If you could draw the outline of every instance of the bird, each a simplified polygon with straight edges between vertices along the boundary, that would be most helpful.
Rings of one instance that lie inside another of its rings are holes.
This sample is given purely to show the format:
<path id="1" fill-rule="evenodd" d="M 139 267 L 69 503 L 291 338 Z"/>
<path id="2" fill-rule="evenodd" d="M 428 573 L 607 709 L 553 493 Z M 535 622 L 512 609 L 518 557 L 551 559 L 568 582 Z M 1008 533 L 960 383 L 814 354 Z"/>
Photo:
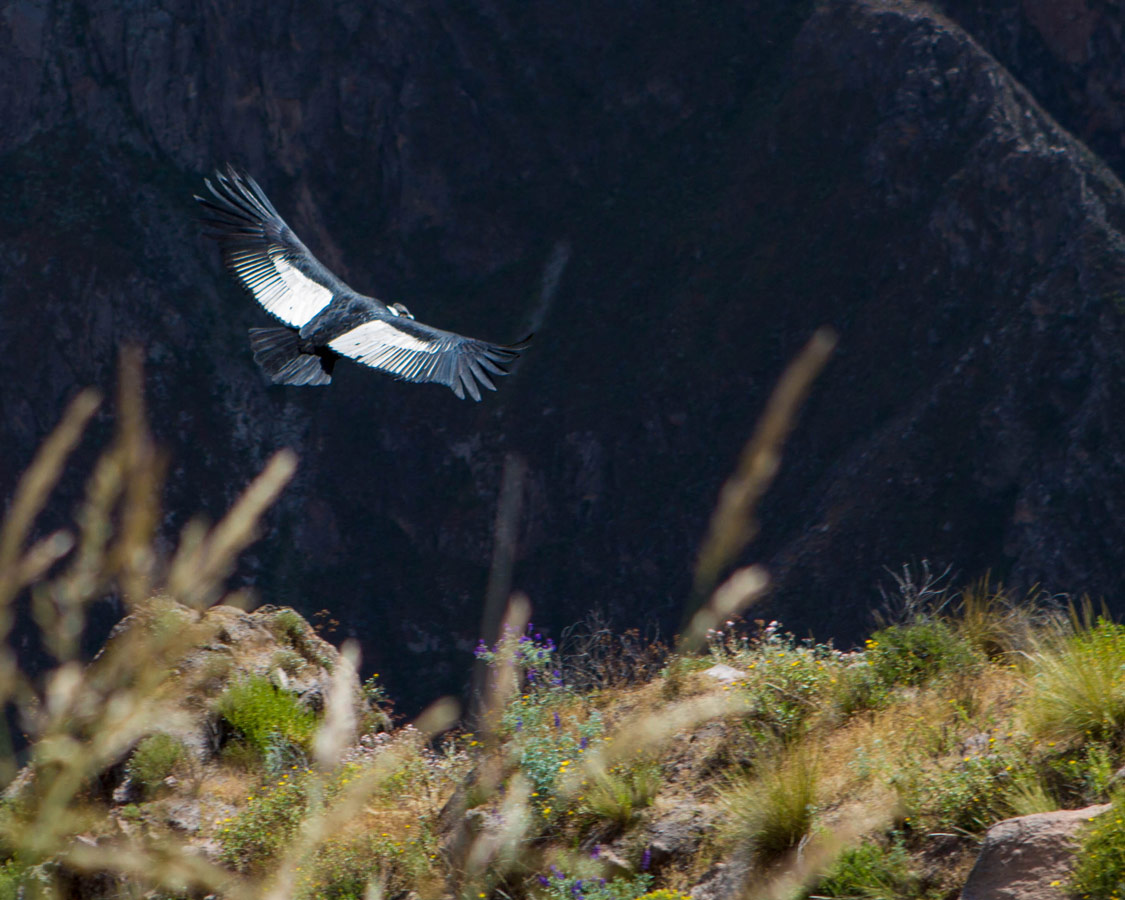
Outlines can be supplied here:
<path id="1" fill-rule="evenodd" d="M 508 375 L 508 367 L 528 345 L 532 336 L 512 345 L 496 344 L 445 331 L 417 321 L 407 307 L 400 302 L 387 303 L 353 290 L 318 260 L 287 225 L 256 181 L 247 173 L 229 164 L 203 180 L 211 196 L 193 196 L 204 209 L 203 219 L 207 234 L 218 241 L 225 267 L 281 326 L 250 328 L 249 335 L 253 358 L 275 385 L 328 385 L 337 359 L 345 357 L 408 382 L 426 382 L 447 385 L 459 399 L 481 400 L 480 386 L 496 391 L 492 376 Z"/>

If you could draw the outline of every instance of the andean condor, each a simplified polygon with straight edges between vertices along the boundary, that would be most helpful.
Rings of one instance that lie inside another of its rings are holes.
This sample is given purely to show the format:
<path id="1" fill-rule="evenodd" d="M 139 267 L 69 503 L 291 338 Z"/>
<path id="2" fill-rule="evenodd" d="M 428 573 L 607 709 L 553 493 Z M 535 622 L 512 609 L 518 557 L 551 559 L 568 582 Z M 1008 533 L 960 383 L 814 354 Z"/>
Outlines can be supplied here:
<path id="1" fill-rule="evenodd" d="M 263 307 L 287 327 L 250 328 L 250 342 L 254 358 L 274 383 L 297 385 L 328 385 L 336 358 L 344 356 L 405 381 L 442 383 L 463 399 L 467 392 L 477 402 L 481 396 L 478 384 L 495 391 L 491 375 L 507 375 L 506 364 L 513 362 L 531 338 L 514 345 L 497 345 L 440 330 L 414 320 L 413 315 L 400 303 L 387 304 L 352 290 L 318 261 L 286 224 L 253 178 L 229 165 L 225 172 L 216 172 L 214 182 L 204 179 L 212 197 L 194 197 L 205 209 L 209 236 L 218 240 L 226 266 Z"/>

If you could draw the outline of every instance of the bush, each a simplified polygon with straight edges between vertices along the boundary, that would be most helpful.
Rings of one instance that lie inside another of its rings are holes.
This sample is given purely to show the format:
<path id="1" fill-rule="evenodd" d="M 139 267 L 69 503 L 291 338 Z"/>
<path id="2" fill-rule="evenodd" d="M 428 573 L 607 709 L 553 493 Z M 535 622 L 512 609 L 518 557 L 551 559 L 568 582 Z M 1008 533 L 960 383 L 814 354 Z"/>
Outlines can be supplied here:
<path id="1" fill-rule="evenodd" d="M 127 765 L 127 772 L 130 777 L 141 789 L 145 797 L 151 797 L 164 785 L 164 781 L 186 757 L 187 749 L 181 740 L 165 733 L 157 733 L 142 740 L 134 751 Z"/>
<path id="2" fill-rule="evenodd" d="M 839 898 L 849 900 L 886 900 L 890 898 L 914 896 L 919 886 L 919 878 L 912 868 L 910 856 L 899 840 L 889 846 L 867 843 L 845 851 L 806 897 Z"/>
<path id="3" fill-rule="evenodd" d="M 222 822 L 217 836 L 222 849 L 221 857 L 223 862 L 243 872 L 263 871 L 264 866 L 294 835 L 306 813 L 308 804 L 304 778 L 283 776 L 282 784 L 273 787 L 259 797 L 250 797 L 244 809 L 236 816 Z"/>
<path id="4" fill-rule="evenodd" d="M 739 667 L 747 674 L 736 686 L 748 697 L 750 709 L 745 723 L 754 738 L 766 741 L 791 740 L 800 734 L 813 714 L 824 707 L 824 699 L 841 673 L 841 655 L 828 645 L 800 643 L 790 634 L 782 633 L 780 624 L 772 621 L 755 641 L 739 637 L 731 632 L 712 632 L 711 657 Z"/>
<path id="5" fill-rule="evenodd" d="M 894 625 L 876 632 L 866 642 L 868 660 L 878 680 L 886 686 L 922 686 L 944 672 L 972 667 L 978 662 L 968 645 L 944 621 L 921 621 L 908 625 Z"/>
<path id="6" fill-rule="evenodd" d="M 1064 742 L 1105 741 L 1120 747 L 1125 741 L 1125 627 L 1099 618 L 1095 624 L 1060 639 L 1056 647 L 1049 647 L 1031 655 L 1031 694 L 1027 706 L 1027 716 L 1030 727 L 1042 737 Z"/>
<path id="7" fill-rule="evenodd" d="M 243 742 L 254 750 L 261 760 L 279 753 L 279 742 L 284 742 L 301 751 L 307 751 L 316 726 L 316 715 L 301 705 L 296 696 L 275 686 L 266 677 L 252 676 L 232 685 L 220 696 L 217 707 L 219 713 L 238 734 Z"/>
<path id="8" fill-rule="evenodd" d="M 299 886 L 299 896 L 321 900 L 364 900 L 368 895 L 368 885 L 373 883 L 379 886 L 378 895 L 396 896 L 417 890 L 434 876 L 431 858 L 437 851 L 436 841 L 424 827 L 412 838 L 397 838 L 389 834 L 366 834 L 333 840 L 323 845 L 306 868 L 307 874 Z"/>
<path id="9" fill-rule="evenodd" d="M 1125 894 L 1125 793 L 1118 793 L 1113 800 L 1113 804 L 1108 811 L 1091 819 L 1083 830 L 1070 885 L 1071 892 L 1081 897 L 1100 898 L 1119 898 Z"/>
<path id="10" fill-rule="evenodd" d="M 25 869 L 15 859 L 9 859 L 0 865 L 0 900 L 22 900 L 25 892 Z"/>
<path id="11" fill-rule="evenodd" d="M 878 709 L 886 705 L 890 697 L 890 692 L 886 684 L 876 675 L 871 666 L 862 661 L 846 667 L 839 673 L 833 694 L 833 705 L 845 718 L 866 710 Z"/>
<path id="12" fill-rule="evenodd" d="M 555 866 L 551 866 L 550 875 L 540 875 L 537 880 L 540 888 L 534 895 L 544 900 L 638 900 L 648 892 L 653 877 L 645 872 L 631 877 L 621 876 L 608 880 L 603 877 L 577 877 L 563 873 Z"/>
<path id="13" fill-rule="evenodd" d="M 990 741 L 991 750 L 980 755 L 964 757 L 950 768 L 910 768 L 895 774 L 890 781 L 900 790 L 912 816 L 924 820 L 925 826 L 941 830 L 957 830 L 975 834 L 1017 811 L 1017 806 L 1026 808 L 1041 802 L 1046 792 L 1028 758 L 1028 748 L 1019 741 L 1002 745 Z"/>
<path id="14" fill-rule="evenodd" d="M 493 649 L 480 644 L 475 655 L 491 667 L 499 666 L 505 657 L 513 659 L 522 676 L 522 689 L 509 701 L 501 717 L 500 728 L 502 736 L 510 740 L 520 769 L 531 783 L 533 804 L 545 821 L 557 808 L 554 800 L 557 784 L 602 737 L 604 730 L 600 715 L 595 711 L 588 712 L 576 705 L 574 696 L 566 687 L 556 661 L 556 649 L 552 641 L 533 632 L 533 626 L 529 625 L 526 634 L 505 634 Z"/>

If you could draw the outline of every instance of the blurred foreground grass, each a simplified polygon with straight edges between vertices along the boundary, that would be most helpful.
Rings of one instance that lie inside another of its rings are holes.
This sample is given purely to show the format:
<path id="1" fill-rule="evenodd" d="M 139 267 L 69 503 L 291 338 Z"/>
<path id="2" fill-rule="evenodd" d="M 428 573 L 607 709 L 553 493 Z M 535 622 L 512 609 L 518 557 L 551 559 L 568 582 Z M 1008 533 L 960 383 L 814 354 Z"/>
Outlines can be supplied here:
<path id="1" fill-rule="evenodd" d="M 293 610 L 238 611 L 245 598 L 224 592 L 223 581 L 295 467 L 291 454 L 278 453 L 220 523 L 189 523 L 171 554 L 157 552 L 158 495 L 165 466 L 145 427 L 139 358 L 123 358 L 115 440 L 94 467 L 74 529 L 32 539 L 38 515 L 99 402 L 94 394 L 79 394 L 24 476 L 0 532 L 0 638 L 9 635 L 16 598 L 27 596 L 54 663 L 35 681 L 21 673 L 6 639 L 0 647 L 0 697 L 32 742 L 29 763 L 18 771 L 11 749 L 0 755 L 6 789 L 0 804 L 0 898 L 315 898 L 438 897 L 558 900 L 678 900 L 683 897 L 954 897 L 984 829 L 1001 817 L 1110 799 L 1125 755 L 1125 629 L 1083 607 L 1074 612 L 1045 596 L 1016 597 L 985 581 L 959 591 L 933 583 L 926 568 L 899 576 L 894 616 L 856 651 L 796 638 L 776 622 L 744 621 L 741 614 L 768 582 L 759 567 L 728 571 L 754 533 L 753 508 L 776 471 L 781 442 L 832 341 L 821 335 L 788 373 L 722 498 L 700 556 L 694 610 L 673 650 L 629 636 L 611 636 L 597 621 L 570 634 L 563 652 L 530 624 L 527 600 L 510 599 L 499 638 L 476 650 L 486 673 L 480 716 L 466 731 L 451 700 L 439 701 L 413 723 L 391 728 L 375 678 L 360 686 L 354 647 L 330 648 Z M 1099 897 L 1125 850 L 1121 829 L 1091 825 L 1074 889 Z M 77 658 L 86 610 L 109 592 L 121 597 L 129 615 L 92 663 Z"/>

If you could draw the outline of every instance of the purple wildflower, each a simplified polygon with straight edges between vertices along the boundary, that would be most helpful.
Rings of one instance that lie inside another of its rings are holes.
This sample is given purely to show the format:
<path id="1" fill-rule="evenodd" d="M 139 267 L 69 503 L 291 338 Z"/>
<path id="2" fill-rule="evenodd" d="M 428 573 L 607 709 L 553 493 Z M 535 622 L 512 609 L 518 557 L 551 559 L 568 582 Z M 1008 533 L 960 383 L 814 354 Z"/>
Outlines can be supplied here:
<path id="1" fill-rule="evenodd" d="M 647 871 L 651 861 L 651 848 L 646 847 L 646 848 L 643 854 L 640 867 L 642 871 Z"/>
<path id="2" fill-rule="evenodd" d="M 555 710 L 553 718 L 554 724 L 555 729 L 561 729 L 561 721 L 560 716 L 558 711 Z"/>
<path id="3" fill-rule="evenodd" d="M 551 880 L 546 876 L 541 874 L 538 877 L 539 882 L 544 886 L 548 886 Z"/>
<path id="4" fill-rule="evenodd" d="M 580 748 L 583 750 L 587 749 L 588 743 L 588 736 L 582 736 L 580 743 Z"/>
<path id="5" fill-rule="evenodd" d="M 590 858 L 594 859 L 598 859 L 600 857 L 601 851 L 600 845 L 595 844 L 590 852 Z"/>

